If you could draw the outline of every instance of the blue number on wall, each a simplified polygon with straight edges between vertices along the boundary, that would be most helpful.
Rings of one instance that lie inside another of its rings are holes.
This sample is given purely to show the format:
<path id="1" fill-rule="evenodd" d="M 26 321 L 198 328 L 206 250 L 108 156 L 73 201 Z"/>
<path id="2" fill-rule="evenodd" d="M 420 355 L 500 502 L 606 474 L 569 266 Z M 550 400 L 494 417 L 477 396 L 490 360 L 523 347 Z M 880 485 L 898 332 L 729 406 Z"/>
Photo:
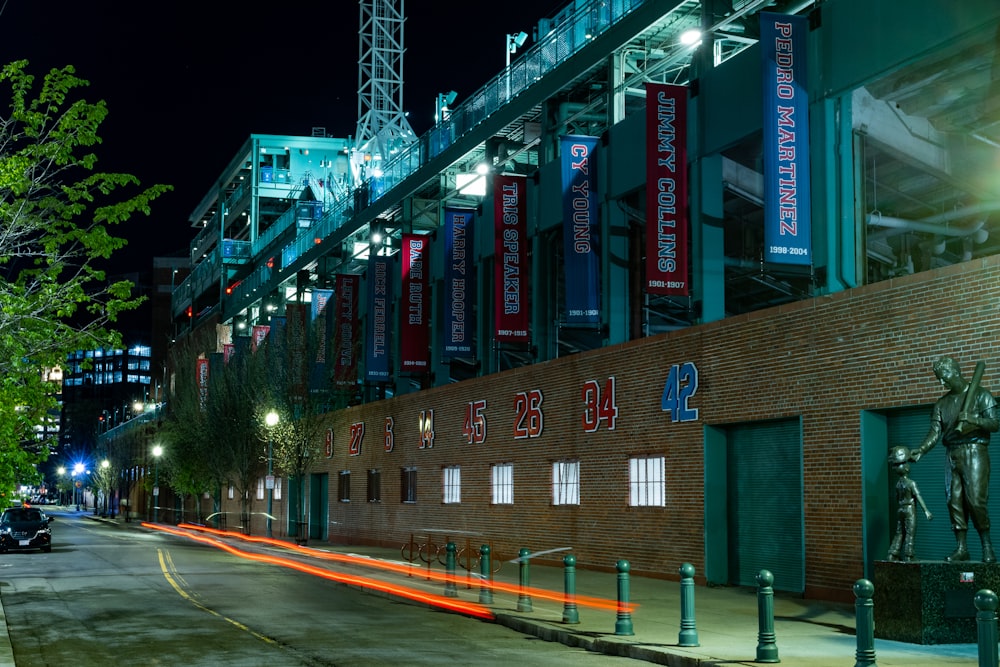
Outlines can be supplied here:
<path id="1" fill-rule="evenodd" d="M 695 395 L 698 389 L 698 370 L 694 363 L 686 362 L 680 365 L 671 366 L 664 388 L 661 400 L 661 410 L 670 413 L 671 421 L 676 422 L 694 421 L 698 419 L 698 409 L 689 407 L 688 402 L 691 397 Z"/>

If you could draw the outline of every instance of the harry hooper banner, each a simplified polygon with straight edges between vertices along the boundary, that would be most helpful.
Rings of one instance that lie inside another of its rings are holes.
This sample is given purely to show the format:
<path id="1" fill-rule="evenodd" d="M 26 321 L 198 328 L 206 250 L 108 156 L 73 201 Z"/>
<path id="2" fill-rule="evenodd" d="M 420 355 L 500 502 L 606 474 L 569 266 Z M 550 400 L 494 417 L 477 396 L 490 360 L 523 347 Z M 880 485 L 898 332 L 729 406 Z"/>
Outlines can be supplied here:
<path id="1" fill-rule="evenodd" d="M 442 356 L 446 358 L 471 358 L 476 355 L 472 343 L 475 330 L 475 320 L 473 308 L 476 291 L 475 270 L 472 253 L 474 246 L 474 211 L 454 208 L 445 208 L 444 306 L 444 323 Z"/>
<path id="2" fill-rule="evenodd" d="M 599 232 L 597 211 L 596 162 L 592 158 L 598 137 L 566 135 L 561 138 L 561 161 L 563 200 L 564 267 L 566 291 L 566 322 L 572 324 L 596 324 L 600 323 L 599 284 Z"/>
<path id="3" fill-rule="evenodd" d="M 334 386 L 339 389 L 353 388 L 357 384 L 359 341 L 359 302 L 360 276 L 353 274 L 337 274 L 335 279 L 336 309 L 334 314 L 333 351 L 334 364 L 333 381 Z"/>
<path id="4" fill-rule="evenodd" d="M 688 277 L 688 192 L 686 139 L 687 135 L 686 111 L 687 87 L 646 82 L 646 168 L 646 259 L 645 291 L 649 293 L 678 296 L 688 296 L 690 292 Z"/>
<path id="5" fill-rule="evenodd" d="M 518 176 L 496 175 L 494 180 L 495 282 L 495 337 L 500 342 L 528 342 L 529 313 L 528 308 L 528 284 L 526 202 L 526 178 Z"/>
<path id="6" fill-rule="evenodd" d="M 760 12 L 760 21 L 763 74 L 764 121 L 763 130 L 765 237 L 765 261 L 789 264 L 809 265 L 811 261 L 809 134 L 806 45 L 808 22 L 807 17 Z"/>

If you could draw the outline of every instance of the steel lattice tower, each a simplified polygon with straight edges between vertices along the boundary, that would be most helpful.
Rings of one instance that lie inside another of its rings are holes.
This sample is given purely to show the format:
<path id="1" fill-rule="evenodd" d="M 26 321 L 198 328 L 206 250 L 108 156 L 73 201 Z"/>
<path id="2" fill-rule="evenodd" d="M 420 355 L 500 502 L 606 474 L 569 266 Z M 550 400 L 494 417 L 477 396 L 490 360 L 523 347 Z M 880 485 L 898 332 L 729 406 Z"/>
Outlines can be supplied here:
<path id="1" fill-rule="evenodd" d="M 358 112 L 355 143 L 356 148 L 352 165 L 356 183 L 367 176 L 366 164 L 374 166 L 380 161 L 387 161 L 396 152 L 415 141 L 415 135 L 403 112 L 404 0 L 360 0 Z"/>

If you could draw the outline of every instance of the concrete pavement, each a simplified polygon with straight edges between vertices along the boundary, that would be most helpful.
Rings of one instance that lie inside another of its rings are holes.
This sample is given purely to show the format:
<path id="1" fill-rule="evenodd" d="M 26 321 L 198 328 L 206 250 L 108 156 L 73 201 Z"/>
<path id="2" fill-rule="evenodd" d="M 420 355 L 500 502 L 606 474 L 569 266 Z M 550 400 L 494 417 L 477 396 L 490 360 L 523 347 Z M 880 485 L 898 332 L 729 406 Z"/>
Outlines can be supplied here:
<path id="1" fill-rule="evenodd" d="M 631 614 L 621 618 L 617 606 L 618 573 L 575 569 L 576 613 L 568 612 L 563 596 L 566 580 L 565 567 L 530 564 L 530 611 L 525 611 L 525 598 L 519 591 L 519 564 L 505 561 L 493 578 L 499 586 L 485 602 L 499 623 L 519 632 L 589 650 L 676 667 L 761 664 L 756 662 L 760 628 L 756 591 L 739 587 L 694 587 L 695 629 L 698 646 L 679 646 L 681 601 L 679 582 L 643 577 L 629 576 Z M 854 605 L 800 599 L 778 593 L 774 599 L 774 645 L 781 663 L 798 667 L 832 667 L 855 664 L 857 656 Z M 428 575 L 425 564 L 408 565 L 397 549 L 313 543 L 291 555 L 306 559 L 312 551 L 361 556 L 376 563 L 405 564 L 410 574 L 359 565 L 349 566 L 369 577 L 439 595 L 447 594 L 445 582 Z M 875 656 L 879 667 L 938 667 L 979 664 L 976 644 L 920 645 L 875 639 Z M 452 595 L 460 601 L 475 603 L 485 600 L 479 581 L 458 567 Z M 4 619 L 0 638 L 0 665 L 15 664 Z M 141 529 L 141 523 L 114 521 L 117 525 Z M 441 575 L 445 569 L 435 562 L 432 574 Z M 635 634 L 615 634 L 621 627 Z M 0 596 L 0 621 L 4 618 Z M 254 549 L 278 549 L 256 545 Z"/>

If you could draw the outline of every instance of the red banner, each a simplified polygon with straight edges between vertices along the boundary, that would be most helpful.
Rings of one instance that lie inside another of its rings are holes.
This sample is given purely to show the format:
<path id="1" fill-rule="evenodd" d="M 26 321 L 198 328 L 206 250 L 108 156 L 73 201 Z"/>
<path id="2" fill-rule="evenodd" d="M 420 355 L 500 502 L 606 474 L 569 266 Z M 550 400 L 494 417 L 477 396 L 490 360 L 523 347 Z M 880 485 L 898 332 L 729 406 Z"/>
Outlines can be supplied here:
<path id="1" fill-rule="evenodd" d="M 402 234 L 402 306 L 400 310 L 400 362 L 402 372 L 426 372 L 429 367 L 429 281 L 428 270 L 429 237 L 425 235 Z"/>
<path id="2" fill-rule="evenodd" d="M 688 188 L 686 139 L 687 135 L 686 118 L 687 87 L 646 82 L 646 122 L 647 170 L 645 291 L 649 293 L 678 296 L 690 295 L 688 276 Z"/>
<path id="3" fill-rule="evenodd" d="M 268 325 L 256 325 L 252 328 L 251 351 L 255 353 L 262 342 L 267 338 L 270 328 Z"/>
<path id="4" fill-rule="evenodd" d="M 337 274 L 335 283 L 336 301 L 334 316 L 333 346 L 334 368 L 333 386 L 343 389 L 354 387 L 357 383 L 358 372 L 359 336 L 359 316 L 358 312 L 360 279 L 359 275 Z"/>
<path id="5" fill-rule="evenodd" d="M 496 175 L 494 179 L 495 281 L 495 336 L 498 341 L 529 342 L 528 279 L 528 246 L 526 212 L 526 179 L 520 176 Z"/>

